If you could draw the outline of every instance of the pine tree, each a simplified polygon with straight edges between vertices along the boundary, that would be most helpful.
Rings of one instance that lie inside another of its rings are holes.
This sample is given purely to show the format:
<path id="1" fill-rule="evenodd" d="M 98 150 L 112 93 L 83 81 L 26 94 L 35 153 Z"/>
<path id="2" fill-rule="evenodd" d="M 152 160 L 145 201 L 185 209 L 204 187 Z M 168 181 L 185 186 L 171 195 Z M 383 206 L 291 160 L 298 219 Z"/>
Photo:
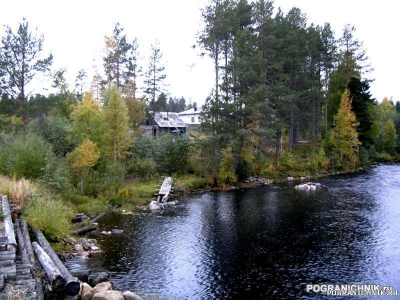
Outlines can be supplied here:
<path id="1" fill-rule="evenodd" d="M 124 83 L 124 79 L 126 79 L 128 71 L 129 63 L 129 59 L 128 54 L 132 47 L 132 44 L 128 43 L 126 37 L 123 33 L 124 28 L 117 22 L 114 27 L 113 34 L 112 36 L 105 36 L 105 50 L 106 54 L 103 58 L 104 63 L 103 64 L 106 78 L 103 82 L 104 87 L 109 87 L 113 85 L 120 89 Z"/>
<path id="2" fill-rule="evenodd" d="M 351 109 L 351 102 L 350 95 L 347 89 L 343 94 L 338 112 L 335 118 L 335 127 L 333 130 L 333 135 L 334 151 L 339 154 L 341 159 L 345 159 L 350 162 L 355 163 L 357 160 L 357 156 L 360 143 L 358 137 L 357 127 L 359 124 L 354 113 Z"/>
<path id="3" fill-rule="evenodd" d="M 39 73 L 45 73 L 49 71 L 53 58 L 51 54 L 46 57 L 42 57 L 43 45 L 44 38 L 43 35 L 34 35 L 30 30 L 28 23 L 25 18 L 20 24 L 17 32 L 15 34 L 9 26 L 5 26 L 6 34 L 2 39 L 2 48 L 0 52 L 0 87 L 2 91 L 14 99 L 18 99 L 19 103 L 19 111 L 24 132 L 26 135 L 26 126 L 27 122 L 26 107 L 30 92 L 27 90 L 27 86 L 35 77 Z"/>

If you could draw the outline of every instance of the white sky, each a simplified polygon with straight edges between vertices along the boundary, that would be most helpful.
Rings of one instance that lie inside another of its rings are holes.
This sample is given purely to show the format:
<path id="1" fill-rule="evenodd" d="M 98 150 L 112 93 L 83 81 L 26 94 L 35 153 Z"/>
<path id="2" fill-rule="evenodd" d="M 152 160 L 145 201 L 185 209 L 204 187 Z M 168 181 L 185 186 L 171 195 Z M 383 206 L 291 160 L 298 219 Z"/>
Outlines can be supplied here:
<path id="1" fill-rule="evenodd" d="M 71 90 L 74 86 L 74 80 L 80 69 L 84 69 L 91 77 L 93 73 L 93 65 L 97 65 L 98 70 L 102 72 L 102 64 L 101 60 L 105 35 L 111 35 L 116 22 L 120 23 L 128 40 L 138 39 L 139 47 L 142 56 L 140 63 L 145 71 L 147 67 L 151 44 L 158 38 L 166 70 L 169 96 L 180 97 L 202 104 L 213 86 L 213 66 L 210 59 L 198 57 L 198 49 L 194 50 L 191 46 L 196 44 L 196 35 L 202 26 L 200 9 L 207 4 L 209 0 L 115 0 L 111 1 L 73 0 L 66 1 L 44 0 L 15 0 L 2 2 L 0 12 L 0 25 L 10 25 L 15 31 L 24 16 L 32 29 L 36 27 L 44 36 L 45 53 L 52 52 L 54 58 L 53 69 L 66 68 Z M 356 37 L 363 42 L 372 65 L 376 70 L 369 76 L 376 79 L 371 85 L 370 93 L 379 101 L 386 97 L 400 100 L 400 89 L 397 84 L 397 72 L 400 68 L 400 59 L 395 51 L 399 49 L 400 44 L 397 31 L 400 27 L 397 23 L 398 12 L 396 0 L 367 1 L 363 0 L 275 0 L 275 8 L 280 6 L 285 13 L 294 6 L 298 7 L 307 15 L 308 24 L 312 23 L 319 25 L 330 22 L 338 38 L 341 34 L 346 22 L 356 27 Z M 5 35 L 2 29 L 1 36 Z"/>

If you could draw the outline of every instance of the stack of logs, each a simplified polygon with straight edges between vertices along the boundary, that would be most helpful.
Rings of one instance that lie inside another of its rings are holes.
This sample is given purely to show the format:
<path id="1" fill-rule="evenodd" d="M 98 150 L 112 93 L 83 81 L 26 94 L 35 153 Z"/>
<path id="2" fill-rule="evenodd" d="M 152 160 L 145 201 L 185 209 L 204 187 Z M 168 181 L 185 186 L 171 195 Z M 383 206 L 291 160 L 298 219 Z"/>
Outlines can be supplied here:
<path id="1" fill-rule="evenodd" d="M 42 280 L 34 275 L 37 263 L 35 257 L 39 261 L 40 265 L 45 272 L 48 284 L 48 289 L 53 292 L 61 292 L 71 296 L 75 296 L 80 292 L 81 282 L 68 271 L 48 242 L 40 230 L 35 230 L 34 232 L 37 242 L 31 242 L 26 222 L 22 219 L 17 219 L 13 225 L 9 202 L 7 196 L 2 196 L 3 223 L 2 221 L 4 235 L 0 236 L 0 298 L 13 299 L 18 293 L 23 294 L 23 298 L 34 299 L 43 299 Z"/>

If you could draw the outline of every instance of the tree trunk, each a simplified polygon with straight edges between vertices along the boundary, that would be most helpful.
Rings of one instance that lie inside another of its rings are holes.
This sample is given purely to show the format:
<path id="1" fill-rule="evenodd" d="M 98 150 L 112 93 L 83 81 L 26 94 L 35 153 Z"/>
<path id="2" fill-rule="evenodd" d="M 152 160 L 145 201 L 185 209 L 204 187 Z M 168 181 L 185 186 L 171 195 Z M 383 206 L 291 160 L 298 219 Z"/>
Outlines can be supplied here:
<path id="1" fill-rule="evenodd" d="M 12 222 L 11 212 L 8 199 L 7 196 L 2 196 L 2 206 L 3 216 L 4 232 L 5 234 L 8 238 L 8 245 L 12 245 L 14 249 L 17 249 L 17 244 L 15 236 L 14 227 L 13 223 Z"/>
<path id="2" fill-rule="evenodd" d="M 276 149 L 275 147 L 276 154 L 275 152 L 276 156 L 277 161 L 279 161 L 281 145 L 281 132 L 279 129 L 276 133 Z"/>
<path id="3" fill-rule="evenodd" d="M 40 230 L 35 230 L 34 232 L 37 240 L 42 247 L 60 271 L 66 282 L 65 287 L 65 291 L 67 295 L 74 296 L 78 294 L 80 290 L 80 283 L 78 279 L 74 277 L 70 273 L 61 261 L 58 256 L 54 251 Z"/>
<path id="4" fill-rule="evenodd" d="M 83 227 L 75 230 L 73 230 L 72 229 L 71 234 L 84 234 L 88 232 L 96 230 L 96 227 L 92 225 L 90 226 Z"/>
<path id="5" fill-rule="evenodd" d="M 30 262 L 27 251 L 26 246 L 27 243 L 26 242 L 24 239 L 21 228 L 18 222 L 15 223 L 17 232 L 17 238 L 19 247 L 19 251 L 22 259 L 22 262 L 25 264 L 30 264 Z"/>
<path id="6" fill-rule="evenodd" d="M 31 240 L 29 236 L 29 233 L 27 225 L 25 221 L 26 220 L 20 219 L 19 221 L 23 237 L 25 244 L 25 246 L 29 260 L 29 261 L 32 266 L 35 265 L 35 258 L 34 253 L 32 247 Z"/>
<path id="7" fill-rule="evenodd" d="M 34 251 L 37 258 L 46 274 L 46 276 L 53 291 L 63 291 L 65 287 L 66 281 L 62 275 L 60 271 L 54 263 L 49 256 L 44 250 L 37 242 L 33 242 L 32 245 Z"/>

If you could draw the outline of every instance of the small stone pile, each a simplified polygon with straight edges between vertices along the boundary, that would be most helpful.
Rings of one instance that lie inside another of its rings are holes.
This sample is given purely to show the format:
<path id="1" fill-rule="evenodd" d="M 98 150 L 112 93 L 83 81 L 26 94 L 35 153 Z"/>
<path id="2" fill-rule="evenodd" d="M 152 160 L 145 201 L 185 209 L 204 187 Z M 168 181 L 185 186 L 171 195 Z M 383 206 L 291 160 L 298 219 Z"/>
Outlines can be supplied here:
<path id="1" fill-rule="evenodd" d="M 86 300 L 143 300 L 140 296 L 130 291 L 125 291 L 123 292 L 113 289 L 113 285 L 110 281 L 110 277 L 109 273 L 105 272 L 101 272 L 95 277 L 89 279 L 89 283 L 82 283 L 80 294 L 77 295 L 77 299 Z"/>
<path id="2" fill-rule="evenodd" d="M 269 179 L 266 179 L 260 176 L 251 176 L 253 177 L 249 177 L 246 181 L 246 183 L 260 184 L 265 185 L 273 184 L 273 180 Z"/>
<path id="3" fill-rule="evenodd" d="M 97 245 L 96 247 L 97 241 L 96 239 L 84 239 L 86 238 L 77 239 L 70 237 L 69 239 L 69 243 L 72 244 L 72 252 L 67 256 L 74 257 L 79 257 L 83 258 L 88 257 L 94 253 L 98 253 L 102 251 L 101 250 Z"/>

